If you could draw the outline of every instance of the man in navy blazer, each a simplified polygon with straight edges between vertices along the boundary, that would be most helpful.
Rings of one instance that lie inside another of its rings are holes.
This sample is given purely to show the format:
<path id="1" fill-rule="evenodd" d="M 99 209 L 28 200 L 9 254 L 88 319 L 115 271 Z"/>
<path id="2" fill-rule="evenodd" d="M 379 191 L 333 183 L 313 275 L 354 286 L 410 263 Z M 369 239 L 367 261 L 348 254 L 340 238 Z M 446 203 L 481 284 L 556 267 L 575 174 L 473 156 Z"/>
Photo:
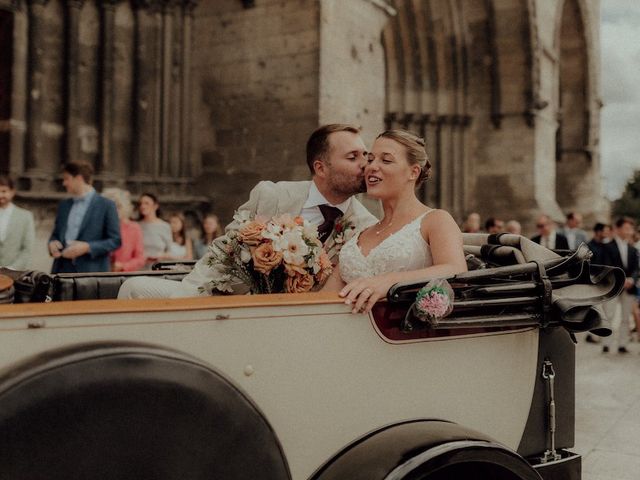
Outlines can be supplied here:
<path id="1" fill-rule="evenodd" d="M 602 264 L 618 267 L 624 270 L 626 278 L 623 292 L 617 297 L 604 305 L 607 317 L 614 327 L 613 320 L 616 313 L 620 313 L 620 325 L 617 333 L 619 354 L 629 352 L 626 347 L 629 341 L 630 333 L 629 322 L 633 304 L 636 300 L 637 289 L 636 285 L 639 269 L 639 256 L 638 251 L 632 244 L 635 227 L 632 218 L 622 217 L 616 221 L 613 239 L 602 247 Z M 604 338 L 603 352 L 607 353 L 612 346 L 613 335 Z"/>
<path id="2" fill-rule="evenodd" d="M 91 185 L 92 167 L 88 162 L 69 162 L 63 168 L 63 185 L 72 198 L 63 200 L 59 205 L 54 230 L 49 240 L 49 251 L 54 260 L 51 273 L 66 273 L 110 271 L 109 253 L 121 245 L 119 220 L 114 202 L 99 195 Z"/>

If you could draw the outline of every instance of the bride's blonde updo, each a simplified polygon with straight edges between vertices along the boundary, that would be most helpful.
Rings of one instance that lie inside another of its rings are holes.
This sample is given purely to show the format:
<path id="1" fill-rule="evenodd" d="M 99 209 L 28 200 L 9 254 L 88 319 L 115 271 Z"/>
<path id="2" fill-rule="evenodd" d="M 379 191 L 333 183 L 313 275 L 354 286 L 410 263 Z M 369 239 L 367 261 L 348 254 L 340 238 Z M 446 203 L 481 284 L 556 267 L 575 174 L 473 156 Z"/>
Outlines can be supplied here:
<path id="1" fill-rule="evenodd" d="M 421 172 L 416 181 L 416 187 L 422 184 L 430 175 L 431 166 L 426 151 L 426 144 L 424 139 L 408 131 L 396 129 L 387 130 L 379 134 L 377 138 L 386 138 L 391 139 L 399 143 L 405 147 L 408 161 L 410 165 L 419 165 L 421 168 Z"/>

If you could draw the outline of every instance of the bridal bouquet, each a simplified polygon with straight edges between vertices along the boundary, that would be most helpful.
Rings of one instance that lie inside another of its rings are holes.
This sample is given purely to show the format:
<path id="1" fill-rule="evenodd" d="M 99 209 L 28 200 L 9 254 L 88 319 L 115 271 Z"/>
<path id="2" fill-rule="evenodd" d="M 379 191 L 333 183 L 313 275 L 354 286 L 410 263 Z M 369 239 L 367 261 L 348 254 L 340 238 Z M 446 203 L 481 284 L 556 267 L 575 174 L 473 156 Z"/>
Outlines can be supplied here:
<path id="1" fill-rule="evenodd" d="M 329 257 L 318 238 L 317 228 L 299 216 L 283 215 L 269 219 L 259 217 L 253 218 L 246 212 L 237 212 L 234 218 L 238 227 L 230 231 L 218 241 L 214 241 L 210 247 L 208 265 L 216 271 L 215 279 L 210 283 L 212 288 L 221 292 L 233 292 L 232 285 L 243 282 L 253 293 L 298 293 L 310 291 L 314 286 L 323 284 L 331 274 L 333 268 Z"/>

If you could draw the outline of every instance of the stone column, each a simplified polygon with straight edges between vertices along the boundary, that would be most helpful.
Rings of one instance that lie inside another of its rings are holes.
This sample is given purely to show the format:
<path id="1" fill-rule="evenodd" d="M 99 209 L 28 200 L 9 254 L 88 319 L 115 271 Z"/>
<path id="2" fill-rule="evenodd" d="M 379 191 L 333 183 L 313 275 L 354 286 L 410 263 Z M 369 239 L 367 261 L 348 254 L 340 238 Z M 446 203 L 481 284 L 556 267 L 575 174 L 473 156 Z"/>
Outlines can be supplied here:
<path id="1" fill-rule="evenodd" d="M 10 91 L 6 92 L 10 111 L 10 117 L 5 119 L 6 123 L 0 127 L 3 132 L 0 136 L 4 135 L 9 156 L 1 161 L 2 166 L 7 169 L 10 174 L 17 178 L 21 175 L 25 168 L 25 147 L 27 104 L 27 66 L 28 62 L 27 53 L 27 38 L 28 34 L 27 25 L 27 11 L 26 2 L 19 0 L 13 0 L 9 8 L 12 16 L 12 32 L 7 32 L 12 38 L 11 44 L 12 49 L 10 69 L 7 73 L 11 75 L 10 82 Z"/>
<path id="2" fill-rule="evenodd" d="M 384 0 L 323 0 L 320 4 L 320 53 L 319 76 L 319 124 L 334 122 L 354 123 L 363 126 L 363 136 L 367 144 L 371 143 L 375 136 L 384 126 L 385 104 L 385 61 L 383 47 L 381 41 L 382 31 L 390 16 L 395 15 L 395 10 Z"/>
<path id="3" fill-rule="evenodd" d="M 135 136 L 132 169 L 133 176 L 142 179 L 151 179 L 159 170 L 161 146 L 160 138 L 161 88 L 161 37 L 162 17 L 160 1 L 155 0 L 151 1 L 140 0 L 135 3 L 135 53 L 134 76 L 135 80 L 134 109 L 134 128 Z"/>
<path id="4" fill-rule="evenodd" d="M 80 109 L 79 98 L 80 92 L 79 85 L 80 51 L 79 47 L 80 27 L 80 13 L 85 0 L 66 0 L 67 26 L 66 36 L 67 40 L 67 94 L 66 103 L 67 111 L 66 128 L 67 130 L 65 150 L 66 156 L 65 161 L 77 161 L 80 156 L 79 134 L 80 114 Z"/>
<path id="5" fill-rule="evenodd" d="M 102 10 L 102 63 L 101 68 L 102 72 L 100 106 L 101 104 L 100 117 L 100 157 L 98 171 L 108 173 L 113 171 L 112 144 L 113 140 L 114 116 L 114 80 L 115 70 L 114 66 L 115 58 L 115 11 L 118 0 L 102 0 L 101 4 Z"/>
<path id="6" fill-rule="evenodd" d="M 197 4 L 196 0 L 185 0 L 183 6 L 183 39 L 182 44 L 181 101 L 181 129 L 179 155 L 179 175 L 187 177 L 200 173 L 196 168 L 191 156 L 191 105 L 192 99 L 191 76 L 191 57 L 193 26 L 193 20 L 194 10 Z"/>
<path id="7" fill-rule="evenodd" d="M 28 114 L 26 168 L 25 176 L 29 178 L 31 190 L 48 190 L 53 188 L 52 179 L 59 171 L 62 160 L 61 156 L 64 128 L 62 91 L 63 63 L 64 55 L 51 55 L 51 52 L 63 52 L 63 15 L 59 4 L 50 3 L 46 0 L 30 0 L 28 8 L 29 27 L 28 40 L 29 44 L 28 53 L 29 64 L 28 81 L 29 96 L 28 105 Z"/>
<path id="8" fill-rule="evenodd" d="M 159 173 L 161 177 L 170 177 L 175 172 L 172 172 L 170 151 L 173 139 L 172 124 L 172 118 L 177 112 L 172 112 L 172 97 L 174 93 L 172 86 L 172 76 L 173 46 L 174 38 L 173 31 L 175 3 L 171 0 L 167 0 L 163 3 L 162 16 L 161 49 L 161 104 L 161 142 L 160 163 Z"/>
<path id="9" fill-rule="evenodd" d="M 112 115 L 111 154 L 111 166 L 109 171 L 117 180 L 121 180 L 128 175 L 131 158 L 132 143 L 135 141 L 132 132 L 133 85 L 134 43 L 133 35 L 134 27 L 133 15 L 130 2 L 121 2 L 116 6 L 114 20 L 114 41 L 112 47 L 114 52 L 113 65 Z"/>

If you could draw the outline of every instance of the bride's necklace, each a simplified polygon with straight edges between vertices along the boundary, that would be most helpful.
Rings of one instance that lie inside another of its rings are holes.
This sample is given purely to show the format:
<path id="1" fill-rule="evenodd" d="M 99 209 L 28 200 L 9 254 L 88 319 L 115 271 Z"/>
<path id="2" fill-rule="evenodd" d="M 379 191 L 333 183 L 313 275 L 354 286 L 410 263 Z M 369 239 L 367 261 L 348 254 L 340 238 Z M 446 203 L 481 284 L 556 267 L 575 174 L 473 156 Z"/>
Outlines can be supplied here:
<path id="1" fill-rule="evenodd" d="M 389 222 L 389 224 L 384 227 L 377 230 L 374 230 L 375 235 L 378 235 L 383 232 L 389 228 L 393 225 L 393 220 Z M 376 225 L 380 226 L 382 225 L 381 221 L 379 221 Z"/>

